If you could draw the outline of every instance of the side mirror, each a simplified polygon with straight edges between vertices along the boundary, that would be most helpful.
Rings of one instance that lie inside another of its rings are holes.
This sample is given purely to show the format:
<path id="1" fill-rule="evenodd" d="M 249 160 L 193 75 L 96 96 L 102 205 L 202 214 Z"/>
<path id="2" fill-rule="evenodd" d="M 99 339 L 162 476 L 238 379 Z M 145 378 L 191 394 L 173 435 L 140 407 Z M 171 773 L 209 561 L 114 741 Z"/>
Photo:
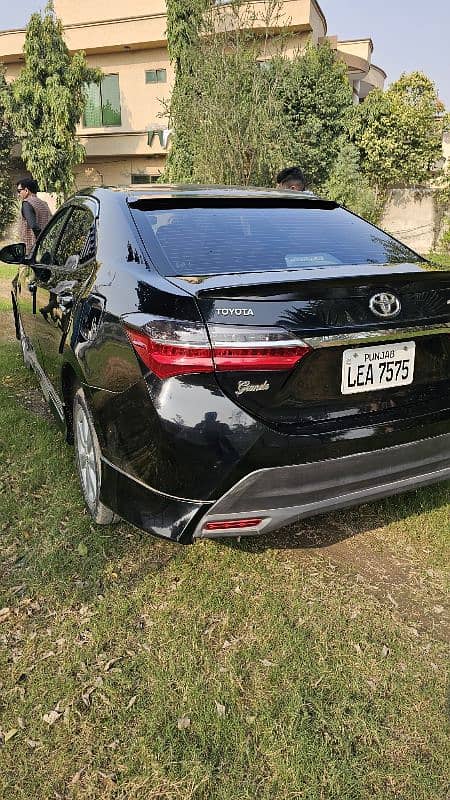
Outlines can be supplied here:
<path id="1" fill-rule="evenodd" d="M 26 258 L 26 245 L 23 243 L 14 244 L 8 245 L 0 249 L 0 261 L 11 264 L 21 264 L 25 262 Z"/>
<path id="2" fill-rule="evenodd" d="M 79 255 L 72 255 L 67 258 L 67 259 L 64 265 L 64 270 L 70 271 L 75 270 L 78 266 L 80 258 Z"/>

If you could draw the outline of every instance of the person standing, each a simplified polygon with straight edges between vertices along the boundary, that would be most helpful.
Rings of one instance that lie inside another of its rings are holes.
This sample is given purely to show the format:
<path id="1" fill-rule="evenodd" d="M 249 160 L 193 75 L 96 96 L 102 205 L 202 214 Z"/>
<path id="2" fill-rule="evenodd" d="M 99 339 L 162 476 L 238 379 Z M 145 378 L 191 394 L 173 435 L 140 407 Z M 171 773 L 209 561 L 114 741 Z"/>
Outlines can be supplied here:
<path id="1" fill-rule="evenodd" d="M 46 202 L 37 197 L 38 185 L 34 179 L 30 178 L 22 178 L 17 184 L 17 192 L 21 200 L 21 214 L 19 224 L 19 233 L 20 241 L 24 242 L 26 247 L 26 256 L 30 254 L 41 231 L 47 224 L 51 218 L 52 214 L 49 207 Z"/>

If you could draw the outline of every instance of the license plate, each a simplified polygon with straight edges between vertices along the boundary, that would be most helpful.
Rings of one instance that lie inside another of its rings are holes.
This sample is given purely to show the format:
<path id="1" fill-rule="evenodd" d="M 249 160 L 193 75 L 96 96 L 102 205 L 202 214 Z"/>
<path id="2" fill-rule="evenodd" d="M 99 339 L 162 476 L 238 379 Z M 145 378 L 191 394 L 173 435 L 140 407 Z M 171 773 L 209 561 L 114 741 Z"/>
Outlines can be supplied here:
<path id="1" fill-rule="evenodd" d="M 415 341 L 384 345 L 379 345 L 344 350 L 343 356 L 341 392 L 345 395 L 379 390 L 408 385 L 412 383 L 414 375 L 415 349 Z"/>

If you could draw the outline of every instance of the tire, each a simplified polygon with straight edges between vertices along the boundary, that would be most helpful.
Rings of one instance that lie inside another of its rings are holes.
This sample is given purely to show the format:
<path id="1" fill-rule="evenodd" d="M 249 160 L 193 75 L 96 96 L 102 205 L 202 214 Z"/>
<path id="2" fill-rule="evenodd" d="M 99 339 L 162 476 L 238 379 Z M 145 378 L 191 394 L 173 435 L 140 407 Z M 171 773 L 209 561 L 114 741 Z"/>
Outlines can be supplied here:
<path id="1" fill-rule="evenodd" d="M 73 407 L 73 430 L 76 466 L 84 499 L 90 514 L 97 524 L 109 524 L 118 522 L 120 518 L 100 501 L 101 475 L 101 451 L 91 415 L 83 389 L 79 388 L 74 396 Z"/>

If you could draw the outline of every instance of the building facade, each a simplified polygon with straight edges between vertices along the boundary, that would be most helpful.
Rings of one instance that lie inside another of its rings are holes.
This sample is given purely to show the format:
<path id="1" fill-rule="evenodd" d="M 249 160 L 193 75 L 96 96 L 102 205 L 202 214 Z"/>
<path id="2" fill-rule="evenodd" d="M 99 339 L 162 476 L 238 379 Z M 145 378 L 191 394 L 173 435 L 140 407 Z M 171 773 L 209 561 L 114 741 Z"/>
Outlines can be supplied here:
<path id="1" fill-rule="evenodd" d="M 75 170 L 78 188 L 94 185 L 129 185 L 133 183 L 149 183 L 157 179 L 163 170 L 170 141 L 167 112 L 167 105 L 174 82 L 174 71 L 167 54 L 166 13 L 166 0 L 128 0 L 126 7 L 118 0 L 99 0 L 94 4 L 89 0 L 54 0 L 55 13 L 63 22 L 66 42 L 70 51 L 83 50 L 90 66 L 99 67 L 105 75 L 100 87 L 89 88 L 87 108 L 78 128 L 79 137 L 86 150 L 86 161 Z M 326 19 L 316 0 L 283 0 L 283 28 L 292 34 L 288 48 L 292 53 L 305 47 L 308 42 L 318 43 L 328 38 L 339 56 L 346 64 L 355 102 L 362 101 L 374 87 L 383 88 L 386 74 L 371 62 L 373 46 L 371 40 L 341 41 L 335 36 L 328 36 Z M 0 31 L 0 62 L 5 63 L 7 80 L 15 79 L 23 64 L 24 30 Z M 249 0 L 257 11 L 263 0 Z M 222 6 L 225 0 L 215 0 Z"/>

